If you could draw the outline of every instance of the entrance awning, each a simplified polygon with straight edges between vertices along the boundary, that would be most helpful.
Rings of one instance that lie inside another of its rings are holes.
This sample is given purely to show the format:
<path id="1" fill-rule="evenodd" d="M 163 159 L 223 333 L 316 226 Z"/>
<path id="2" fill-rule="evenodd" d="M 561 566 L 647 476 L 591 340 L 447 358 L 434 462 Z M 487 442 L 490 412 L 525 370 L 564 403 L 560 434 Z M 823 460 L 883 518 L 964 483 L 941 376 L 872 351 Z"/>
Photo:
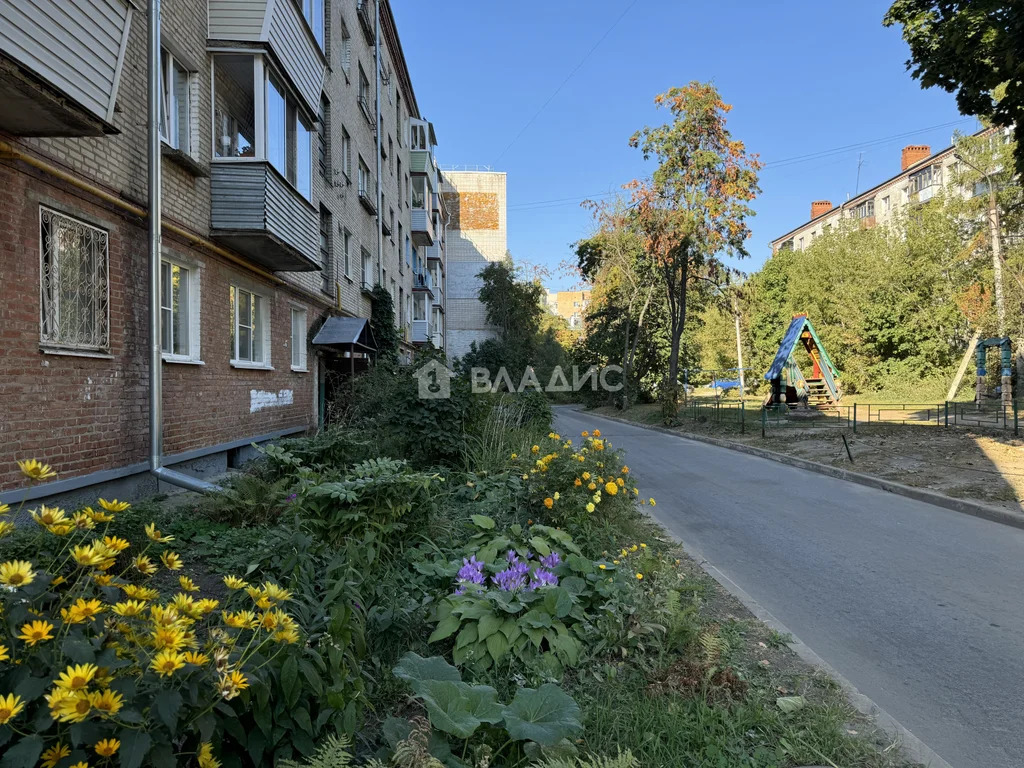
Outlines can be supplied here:
<path id="1" fill-rule="evenodd" d="M 312 340 L 312 345 L 338 352 L 353 352 L 375 353 L 377 348 L 368 320 L 364 318 L 332 316 L 328 318 Z"/>

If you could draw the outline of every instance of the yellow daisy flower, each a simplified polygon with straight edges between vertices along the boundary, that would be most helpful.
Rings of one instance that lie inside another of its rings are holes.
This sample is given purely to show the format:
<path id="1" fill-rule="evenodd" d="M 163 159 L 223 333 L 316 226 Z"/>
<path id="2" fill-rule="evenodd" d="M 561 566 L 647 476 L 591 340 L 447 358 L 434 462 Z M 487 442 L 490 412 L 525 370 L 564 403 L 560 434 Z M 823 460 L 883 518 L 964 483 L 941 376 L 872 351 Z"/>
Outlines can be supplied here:
<path id="1" fill-rule="evenodd" d="M 110 690 L 105 690 L 101 692 L 93 692 L 89 694 L 89 699 L 91 707 L 104 716 L 109 717 L 115 716 L 123 707 L 124 699 L 123 695 Z"/>
<path id="2" fill-rule="evenodd" d="M 102 739 L 94 745 L 94 750 L 100 757 L 111 757 L 117 752 L 120 746 L 120 741 L 116 739 Z"/>
<path id="3" fill-rule="evenodd" d="M 129 502 L 120 501 L 116 499 L 110 501 L 100 498 L 98 501 L 99 505 L 108 512 L 115 513 L 121 512 L 126 510 L 131 506 Z"/>
<path id="4" fill-rule="evenodd" d="M 285 602 L 291 599 L 292 595 L 291 591 L 285 589 L 267 580 L 262 586 L 263 593 L 273 601 L 278 602 Z"/>
<path id="5" fill-rule="evenodd" d="M 635 577 L 637 580 L 641 580 L 644 578 L 642 573 L 636 573 Z"/>
<path id="6" fill-rule="evenodd" d="M 20 628 L 21 632 L 17 637 L 29 645 L 33 646 L 40 642 L 46 641 L 53 638 L 54 625 L 45 620 L 37 620 L 30 623 L 26 623 Z"/>
<path id="7" fill-rule="evenodd" d="M 176 651 L 168 649 L 158 653 L 149 666 L 161 676 L 170 676 L 177 670 L 185 666 L 184 655 Z"/>
<path id="8" fill-rule="evenodd" d="M 148 555 L 139 555 L 134 559 L 133 564 L 134 568 L 144 575 L 151 575 L 157 572 L 158 567 Z"/>
<path id="9" fill-rule="evenodd" d="M 57 476 L 57 474 L 50 466 L 35 459 L 28 459 L 30 460 L 18 461 L 17 463 L 22 473 L 28 478 L 32 480 L 39 481 L 49 479 Z"/>
<path id="10" fill-rule="evenodd" d="M 105 536 L 103 540 L 104 545 L 110 552 L 118 553 L 130 547 L 130 543 L 126 540 L 122 538 L 114 536 Z"/>
<path id="11" fill-rule="evenodd" d="M 0 564 L 0 583 L 13 589 L 30 584 L 34 579 L 34 574 L 31 562 L 14 560 Z"/>
<path id="12" fill-rule="evenodd" d="M 0 521 L 0 539 L 8 535 L 15 530 L 15 524 L 5 520 L 6 521 Z"/>
<path id="13" fill-rule="evenodd" d="M 24 707 L 24 703 L 20 697 L 13 694 L 9 694 L 6 696 L 0 696 L 0 725 L 5 724 L 16 716 Z"/>
<path id="14" fill-rule="evenodd" d="M 83 664 L 70 666 L 54 681 L 56 686 L 65 690 L 74 691 L 85 689 L 95 676 L 99 668 L 95 664 Z"/>
<path id="15" fill-rule="evenodd" d="M 131 584 L 121 585 L 121 588 L 127 597 L 140 600 L 147 601 L 156 600 L 159 596 L 159 592 L 152 588 Z"/>
<path id="16" fill-rule="evenodd" d="M 128 617 L 138 616 L 145 612 L 146 608 L 145 603 L 139 600 L 129 600 L 116 603 L 111 610 L 117 615 Z"/>
<path id="17" fill-rule="evenodd" d="M 91 507 L 87 507 L 82 510 L 83 512 L 91 517 L 96 522 L 100 522 L 104 523 L 113 521 L 114 517 L 110 514 L 92 509 Z"/>
<path id="18" fill-rule="evenodd" d="M 220 768 L 221 763 L 213 757 L 212 746 L 211 742 L 203 742 L 197 755 L 198 764 L 200 768 Z"/>
<path id="19" fill-rule="evenodd" d="M 144 526 L 145 533 L 149 539 L 155 542 L 166 543 L 174 540 L 174 536 L 164 536 L 160 530 L 156 529 L 155 522 L 152 522 Z"/>
<path id="20" fill-rule="evenodd" d="M 183 566 L 180 556 L 173 552 L 168 551 L 161 554 L 160 558 L 164 565 L 169 570 L 180 570 Z"/>
<path id="21" fill-rule="evenodd" d="M 77 530 L 92 530 L 95 526 L 95 522 L 91 517 L 83 512 L 76 512 L 72 517 L 71 523 Z"/>
<path id="22" fill-rule="evenodd" d="M 98 565 L 105 559 L 105 553 L 91 544 L 89 545 L 79 545 L 72 548 L 71 553 L 74 560 L 81 566 L 86 567 Z"/>
<path id="23" fill-rule="evenodd" d="M 210 662 L 210 657 L 206 654 L 193 651 L 187 651 L 184 655 L 184 659 L 186 663 L 203 666 Z"/>
<path id="24" fill-rule="evenodd" d="M 61 722 L 82 722 L 88 717 L 92 708 L 89 695 L 84 691 L 77 691 L 73 692 L 58 688 L 53 690 L 46 698 L 53 718 Z"/>
<path id="25" fill-rule="evenodd" d="M 41 756 L 42 761 L 41 764 L 42 768 L 55 768 L 58 762 L 64 758 L 70 756 L 71 750 L 69 746 L 59 742 L 54 745 L 43 752 Z"/>
<path id="26" fill-rule="evenodd" d="M 194 583 L 190 577 L 184 575 L 179 577 L 179 583 L 182 589 L 188 592 L 194 592 L 199 591 L 199 587 Z"/>
<path id="27" fill-rule="evenodd" d="M 236 590 L 241 589 L 247 586 L 249 584 L 237 576 L 224 576 L 223 580 L 225 584 L 229 589 Z"/>
<path id="28" fill-rule="evenodd" d="M 42 505 L 38 511 L 31 509 L 30 514 L 35 521 L 40 525 L 44 527 L 48 527 L 68 522 L 68 518 L 64 510 L 54 507 L 53 508 Z"/>

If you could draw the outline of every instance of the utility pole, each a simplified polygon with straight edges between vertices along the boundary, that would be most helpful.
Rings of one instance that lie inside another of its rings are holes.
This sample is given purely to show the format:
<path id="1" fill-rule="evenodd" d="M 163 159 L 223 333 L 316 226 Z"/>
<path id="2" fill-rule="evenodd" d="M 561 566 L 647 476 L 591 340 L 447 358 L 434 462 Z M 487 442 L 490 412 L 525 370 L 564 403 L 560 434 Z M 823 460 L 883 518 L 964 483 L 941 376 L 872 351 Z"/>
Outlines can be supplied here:
<path id="1" fill-rule="evenodd" d="M 739 375 L 741 398 L 745 395 L 745 378 L 742 349 L 740 325 L 740 314 L 737 301 L 735 295 L 732 298 L 732 307 L 734 316 Z"/>

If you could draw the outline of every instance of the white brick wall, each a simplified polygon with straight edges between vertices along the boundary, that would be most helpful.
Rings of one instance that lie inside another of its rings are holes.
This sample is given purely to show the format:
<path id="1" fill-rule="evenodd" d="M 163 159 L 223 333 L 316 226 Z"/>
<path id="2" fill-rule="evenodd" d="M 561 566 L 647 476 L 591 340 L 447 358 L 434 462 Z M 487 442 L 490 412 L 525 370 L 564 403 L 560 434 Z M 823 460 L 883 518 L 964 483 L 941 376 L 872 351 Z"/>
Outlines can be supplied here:
<path id="1" fill-rule="evenodd" d="M 449 193 L 488 193 L 498 195 L 498 229 L 449 229 L 446 256 L 447 269 L 446 344 L 449 358 L 462 357 L 468 350 L 472 341 L 480 343 L 495 334 L 486 324 L 484 308 L 478 297 L 481 283 L 477 275 L 487 263 L 503 260 L 507 252 L 507 201 L 505 173 L 484 171 L 445 171 L 441 191 Z"/>

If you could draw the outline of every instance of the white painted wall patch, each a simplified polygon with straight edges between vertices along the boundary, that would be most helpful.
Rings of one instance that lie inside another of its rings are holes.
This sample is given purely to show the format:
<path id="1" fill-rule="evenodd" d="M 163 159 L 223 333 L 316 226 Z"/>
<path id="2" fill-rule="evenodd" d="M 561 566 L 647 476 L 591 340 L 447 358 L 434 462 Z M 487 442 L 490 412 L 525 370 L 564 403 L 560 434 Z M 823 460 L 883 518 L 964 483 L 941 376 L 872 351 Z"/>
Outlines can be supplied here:
<path id="1" fill-rule="evenodd" d="M 283 389 L 276 392 L 257 390 L 250 390 L 250 413 L 254 413 L 261 410 L 268 408 L 290 405 L 294 404 L 294 394 L 292 389 Z"/>

